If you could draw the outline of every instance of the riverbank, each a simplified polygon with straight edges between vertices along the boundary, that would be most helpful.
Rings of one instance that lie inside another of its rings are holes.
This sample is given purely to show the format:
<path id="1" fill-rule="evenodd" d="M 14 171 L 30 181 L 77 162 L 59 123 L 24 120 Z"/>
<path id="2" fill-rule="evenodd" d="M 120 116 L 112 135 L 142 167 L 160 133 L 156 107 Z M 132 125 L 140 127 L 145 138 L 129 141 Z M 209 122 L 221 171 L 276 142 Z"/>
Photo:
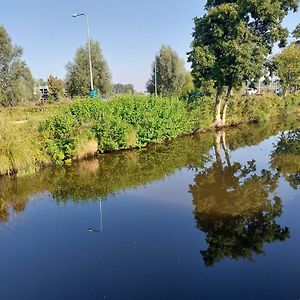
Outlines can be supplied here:
<path id="1" fill-rule="evenodd" d="M 36 173 L 12 178 L 6 177 L 0 178 L 0 223 L 5 222 L 16 213 L 21 213 L 26 207 L 29 200 L 33 198 L 36 194 L 49 193 L 58 204 L 73 201 L 77 203 L 87 203 L 92 199 L 96 200 L 100 198 L 104 200 L 124 190 L 133 189 L 159 181 L 171 176 L 179 170 L 186 168 L 197 170 L 205 170 L 208 163 L 210 167 L 215 158 L 215 151 L 218 147 L 217 143 L 220 132 L 216 133 L 211 131 L 206 133 L 190 136 L 186 136 L 175 139 L 168 143 L 153 144 L 146 148 L 136 149 L 129 151 L 119 151 L 98 155 L 98 157 L 85 160 L 68 165 L 44 168 Z M 282 132 L 298 129 L 299 119 L 290 118 L 282 120 L 276 119 L 272 122 L 252 125 L 241 125 L 237 127 L 225 129 L 222 133 L 222 140 L 224 149 L 228 152 L 255 146 L 272 136 L 276 136 Z M 289 183 L 293 186 L 298 183 L 296 175 L 300 161 L 296 147 L 299 147 L 299 139 L 295 138 L 292 143 L 282 144 L 285 139 L 275 141 L 270 164 L 274 170 L 279 170 Z M 242 208 L 253 202 L 246 201 L 238 207 Z"/>
<path id="2" fill-rule="evenodd" d="M 0 111 L 1 120 L 0 145 L 0 175 L 16 174 L 21 175 L 32 172 L 43 166 L 53 164 L 69 164 L 73 161 L 100 153 L 135 148 L 141 148 L 153 143 L 158 143 L 171 140 L 179 136 L 196 132 L 210 130 L 213 119 L 213 99 L 206 97 L 182 101 L 176 98 L 163 98 L 136 96 L 127 96 L 105 101 L 82 99 L 72 103 L 46 107 L 45 111 L 26 111 L 27 119 L 23 120 L 14 118 L 14 108 L 9 113 L 9 119 L 4 117 L 7 112 Z M 275 116 L 299 113 L 300 97 L 293 96 L 282 98 L 273 95 L 252 96 L 233 98 L 228 111 L 228 125 L 235 125 L 253 122 L 267 122 L 272 120 Z M 16 108 L 18 116 L 22 117 L 22 113 Z"/>

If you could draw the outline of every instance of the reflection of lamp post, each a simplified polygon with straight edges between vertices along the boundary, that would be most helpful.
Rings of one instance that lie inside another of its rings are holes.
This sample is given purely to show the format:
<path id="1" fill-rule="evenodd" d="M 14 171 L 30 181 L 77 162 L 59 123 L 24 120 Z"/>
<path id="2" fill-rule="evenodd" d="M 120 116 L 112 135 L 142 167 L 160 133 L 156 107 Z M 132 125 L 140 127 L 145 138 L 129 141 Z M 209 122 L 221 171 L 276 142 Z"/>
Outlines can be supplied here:
<path id="1" fill-rule="evenodd" d="M 89 228 L 88 232 L 89 231 L 90 232 L 94 232 L 99 233 L 101 231 L 102 233 L 103 229 L 103 221 L 102 206 L 102 199 L 99 200 L 100 212 L 99 227 L 100 230 L 95 229 L 93 228 Z"/>
<path id="2" fill-rule="evenodd" d="M 72 17 L 77 18 L 75 17 L 85 16 L 86 18 L 87 25 L 88 43 L 89 60 L 90 78 L 90 97 L 94 98 L 95 96 L 96 98 L 96 91 L 94 90 L 93 77 L 92 63 L 91 50 L 91 43 L 90 32 L 89 19 L 87 14 L 81 13 L 76 13 L 78 14 L 73 14 Z"/>

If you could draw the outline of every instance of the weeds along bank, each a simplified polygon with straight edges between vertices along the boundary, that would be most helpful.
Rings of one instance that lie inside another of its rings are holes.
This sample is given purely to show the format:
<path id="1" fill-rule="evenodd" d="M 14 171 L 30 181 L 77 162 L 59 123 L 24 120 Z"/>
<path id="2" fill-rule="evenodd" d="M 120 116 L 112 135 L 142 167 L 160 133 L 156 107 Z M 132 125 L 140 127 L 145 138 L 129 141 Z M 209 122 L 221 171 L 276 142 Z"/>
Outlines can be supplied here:
<path id="1" fill-rule="evenodd" d="M 184 100 L 180 100 L 176 98 L 168 98 L 137 96 L 125 96 L 106 101 L 102 101 L 98 99 L 83 99 L 75 101 L 69 105 L 56 106 L 52 111 L 51 106 L 44 113 L 34 111 L 27 114 L 27 121 L 23 123 L 19 121 L 20 113 L 16 108 L 17 122 L 12 110 L 8 121 L 0 121 L 0 174 L 16 173 L 23 174 L 43 165 L 69 163 L 73 160 L 80 159 L 98 152 L 112 151 L 131 148 L 143 147 L 151 143 L 157 143 L 175 138 L 181 135 L 191 133 L 196 131 L 209 129 L 213 121 L 214 99 L 209 97 L 191 98 Z M 259 96 L 233 97 L 228 112 L 228 125 L 271 120 L 272 117 L 282 114 L 292 113 L 298 109 L 300 104 L 300 97 L 292 96 L 284 99 L 273 95 Z M 0 111 L 1 120 L 6 114 Z"/>
<path id="2" fill-rule="evenodd" d="M 51 164 L 51 159 L 44 148 L 44 144 L 39 131 L 39 127 L 41 122 L 57 114 L 67 107 L 69 103 L 61 103 L 59 104 L 45 105 L 41 106 L 37 105 L 28 105 L 20 106 L 8 109 L 0 108 L 0 175 L 4 175 L 17 172 L 21 174 L 34 171 L 36 167 L 45 164 Z"/>

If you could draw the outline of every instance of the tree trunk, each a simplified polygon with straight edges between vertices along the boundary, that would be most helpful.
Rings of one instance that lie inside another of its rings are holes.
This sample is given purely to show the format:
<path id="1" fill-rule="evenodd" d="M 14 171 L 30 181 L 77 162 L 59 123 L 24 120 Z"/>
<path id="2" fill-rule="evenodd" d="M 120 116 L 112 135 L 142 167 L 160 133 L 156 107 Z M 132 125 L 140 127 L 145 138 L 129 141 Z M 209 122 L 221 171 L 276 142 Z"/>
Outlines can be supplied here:
<path id="1" fill-rule="evenodd" d="M 215 106 L 215 115 L 214 126 L 217 127 L 221 127 L 222 125 L 221 115 L 222 97 L 222 90 L 220 89 L 218 89 L 217 92 Z"/>
<path id="2" fill-rule="evenodd" d="M 222 135 L 222 131 L 217 131 L 216 133 L 215 146 L 214 144 L 215 151 L 215 155 L 217 164 L 221 166 L 222 166 L 221 148 L 221 141 Z"/>
<path id="3" fill-rule="evenodd" d="M 227 91 L 225 102 L 224 109 L 223 107 L 222 120 L 222 125 L 225 126 L 226 122 L 226 117 L 228 105 L 229 99 L 231 95 L 232 89 L 230 86 Z"/>
<path id="4" fill-rule="evenodd" d="M 226 131 L 222 132 L 222 144 L 225 155 L 225 158 L 228 166 L 231 167 L 230 155 L 229 154 L 226 141 L 226 132 L 224 132 Z"/>

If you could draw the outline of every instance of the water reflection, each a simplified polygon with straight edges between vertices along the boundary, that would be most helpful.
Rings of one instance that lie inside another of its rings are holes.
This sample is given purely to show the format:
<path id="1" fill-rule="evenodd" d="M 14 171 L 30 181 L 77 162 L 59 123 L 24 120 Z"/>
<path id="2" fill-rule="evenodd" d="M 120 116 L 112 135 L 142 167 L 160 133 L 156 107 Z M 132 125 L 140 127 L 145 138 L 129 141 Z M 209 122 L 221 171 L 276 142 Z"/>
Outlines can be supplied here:
<path id="1" fill-rule="evenodd" d="M 46 168 L 35 174 L 18 178 L 0 178 L 0 221 L 5 222 L 9 220 L 9 209 L 21 212 L 26 208 L 27 203 L 34 195 L 44 192 L 49 192 L 53 198 L 58 203 L 64 203 L 70 201 L 77 203 L 79 202 L 96 201 L 100 198 L 104 200 L 108 197 L 126 189 L 136 188 L 151 182 L 163 180 L 181 168 L 188 166 L 204 166 L 210 159 L 209 152 L 213 139 L 213 133 L 194 137 L 185 137 L 177 140 L 171 143 L 155 145 L 146 149 L 142 149 L 137 151 L 127 151 L 118 153 L 106 154 L 97 158 L 80 162 L 70 166 L 55 168 Z"/>
<path id="2" fill-rule="evenodd" d="M 219 132 L 216 137 L 215 150 L 215 161 L 207 167 L 201 169 L 195 178 L 194 184 L 190 186 L 190 191 L 193 196 L 193 202 L 195 207 L 194 214 L 196 221 L 197 227 L 206 234 L 206 239 L 208 246 L 207 250 L 202 250 L 201 254 L 207 266 L 211 266 L 226 257 L 234 259 L 243 258 L 252 260 L 253 254 L 264 254 L 263 248 L 265 243 L 277 241 L 283 241 L 289 238 L 289 229 L 276 223 L 276 218 L 282 215 L 282 202 L 279 196 L 275 194 L 280 176 L 279 171 L 273 172 L 263 169 L 259 175 L 256 171 L 256 162 L 253 160 L 244 165 L 237 162 L 232 162 L 226 144 L 225 132 Z M 223 152 L 225 158 L 223 162 L 221 148 Z"/>
<path id="3" fill-rule="evenodd" d="M 26 209 L 27 203 L 35 194 L 48 192 L 58 204 L 70 201 L 77 203 L 104 200 L 123 190 L 134 188 L 156 181 L 161 181 L 183 168 L 197 169 L 194 181 L 190 186 L 183 187 L 193 195 L 194 212 L 197 228 L 206 234 L 207 249 L 200 252 L 206 265 L 210 266 L 225 258 L 240 259 L 238 258 L 252 259 L 254 254 L 264 254 L 264 244 L 279 241 L 283 241 L 289 238 L 290 233 L 288 228 L 277 222 L 282 213 L 282 201 L 276 192 L 281 174 L 294 189 L 299 188 L 300 180 L 300 130 L 289 131 L 280 135 L 271 155 L 270 165 L 271 169 L 258 172 L 255 159 L 241 163 L 232 160 L 230 151 L 246 146 L 258 144 L 270 136 L 291 128 L 289 124 L 275 124 L 256 127 L 243 126 L 224 132 L 202 134 L 198 136 L 181 138 L 171 143 L 156 145 L 146 149 L 104 155 L 96 159 L 89 160 L 67 167 L 45 169 L 38 173 L 20 178 L 0 179 L 0 222 L 4 223 L 9 221 L 11 212 L 21 213 Z M 99 228 L 89 228 L 91 232 L 101 231 L 102 227 L 101 209 Z"/>
<path id="4" fill-rule="evenodd" d="M 289 183 L 292 188 L 298 189 L 300 185 L 300 129 L 292 131 L 286 133 L 282 133 L 277 143 L 274 148 L 272 155 L 271 163 L 274 168 L 278 168 L 285 178 Z"/>

